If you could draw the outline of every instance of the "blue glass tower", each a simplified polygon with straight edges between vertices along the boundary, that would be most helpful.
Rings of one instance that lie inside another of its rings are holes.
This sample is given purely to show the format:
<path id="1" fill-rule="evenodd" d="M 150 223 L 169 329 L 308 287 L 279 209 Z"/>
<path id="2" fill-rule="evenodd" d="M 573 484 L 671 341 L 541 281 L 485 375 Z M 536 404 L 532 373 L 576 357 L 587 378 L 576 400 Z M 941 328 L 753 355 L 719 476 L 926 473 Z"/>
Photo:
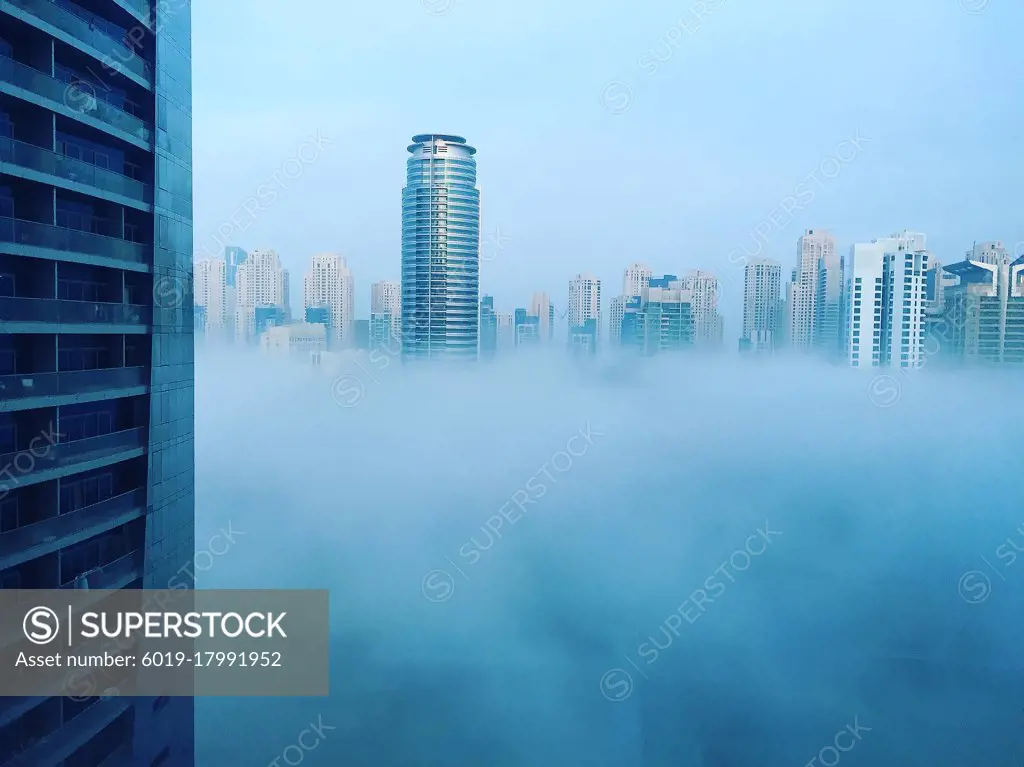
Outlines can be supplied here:
<path id="1" fill-rule="evenodd" d="M 192 586 L 194 546 L 193 353 L 190 5 L 184 0 L 6 0 L 0 4 L 0 588 L 167 588 L 169 584 Z M 128 765 L 184 766 L 194 764 L 193 705 L 189 698 L 56 698 L 0 699 L 0 764 L 81 767 Z"/>
<path id="2" fill-rule="evenodd" d="M 413 137 L 407 167 L 407 182 L 402 195 L 402 280 L 401 290 L 402 360 L 439 358 L 476 360 L 478 352 L 479 315 L 479 191 L 476 187 L 476 150 L 461 137 L 442 134 L 422 134 Z"/>

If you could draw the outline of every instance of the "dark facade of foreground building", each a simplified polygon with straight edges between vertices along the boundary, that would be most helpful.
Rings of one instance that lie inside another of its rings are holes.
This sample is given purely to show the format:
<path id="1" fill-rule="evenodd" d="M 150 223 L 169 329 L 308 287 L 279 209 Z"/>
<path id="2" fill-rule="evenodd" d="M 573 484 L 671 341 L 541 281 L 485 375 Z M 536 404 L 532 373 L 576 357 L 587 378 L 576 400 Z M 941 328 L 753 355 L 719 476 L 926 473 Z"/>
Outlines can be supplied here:
<path id="1" fill-rule="evenodd" d="M 186 0 L 0 0 L 0 518 L 0 588 L 166 588 L 173 580 L 189 587 L 194 541 L 193 360 L 190 4 Z M 81 767 L 193 765 L 193 705 L 190 698 L 0 698 L 0 764 Z"/>

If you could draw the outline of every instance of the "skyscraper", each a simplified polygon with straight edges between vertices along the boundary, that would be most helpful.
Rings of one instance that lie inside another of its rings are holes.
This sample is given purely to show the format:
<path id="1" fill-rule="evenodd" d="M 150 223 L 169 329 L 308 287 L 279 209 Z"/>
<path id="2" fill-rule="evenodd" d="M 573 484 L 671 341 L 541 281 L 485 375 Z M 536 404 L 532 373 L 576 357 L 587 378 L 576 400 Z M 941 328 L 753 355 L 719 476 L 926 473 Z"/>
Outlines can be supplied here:
<path id="1" fill-rule="evenodd" d="M 246 251 L 239 247 L 226 247 L 224 251 L 224 258 L 226 265 L 226 282 L 227 286 L 232 288 L 236 287 L 236 279 L 238 267 L 242 265 L 247 259 L 247 255 Z"/>
<path id="2" fill-rule="evenodd" d="M 494 300 L 492 296 L 486 295 L 481 297 L 479 313 L 479 331 L 480 335 L 479 352 L 481 358 L 489 359 L 494 357 L 497 349 L 498 339 L 498 319 L 494 307 Z"/>
<path id="3" fill-rule="evenodd" d="M 923 234 L 904 231 L 869 243 L 859 243 L 852 246 L 846 277 L 844 305 L 847 316 L 845 320 L 844 356 L 852 367 L 876 367 L 895 366 L 903 368 L 920 368 L 923 358 L 924 323 L 926 298 L 925 275 L 930 263 Z"/>
<path id="4" fill-rule="evenodd" d="M 777 262 L 766 259 L 748 261 L 745 266 L 744 278 L 743 330 L 741 340 L 741 347 L 758 352 L 773 352 L 775 347 L 781 286 L 781 265 Z"/>
<path id="5" fill-rule="evenodd" d="M 718 312 L 719 283 L 716 276 L 708 271 L 692 270 L 682 278 L 683 287 L 691 292 L 691 307 L 694 326 L 694 340 L 696 345 L 706 348 L 721 347 L 723 330 L 721 317 Z"/>
<path id="6" fill-rule="evenodd" d="M 235 320 L 235 338 L 241 342 L 253 342 L 267 326 L 283 325 L 287 316 L 289 279 L 287 271 L 281 267 L 280 259 L 274 250 L 257 250 L 253 251 L 238 269 Z"/>
<path id="7" fill-rule="evenodd" d="M 7 588 L 166 588 L 185 579 L 194 558 L 193 339 L 190 4 L 90 0 L 87 12 L 62 1 L 20 0 L 0 5 L 0 304 L 0 468 L 0 586 Z M 175 767 L 194 764 L 193 705 L 191 698 L 115 698 L 4 698 L 0 705 L 0 763 L 34 765 L 160 764 Z M 54 439 L 40 457 L 39 436 Z"/>
<path id="8" fill-rule="evenodd" d="M 652 274 L 652 270 L 646 264 L 640 263 L 633 263 L 624 270 L 623 288 L 622 295 L 627 297 L 640 296 L 643 290 L 647 286 Z"/>
<path id="9" fill-rule="evenodd" d="M 843 288 L 843 259 L 834 248 L 824 250 L 818 262 L 815 301 L 815 317 L 813 335 L 813 345 L 824 356 L 834 358 L 841 352 L 841 340 L 840 336 Z"/>
<path id="10" fill-rule="evenodd" d="M 963 362 L 987 364 L 1024 363 L 1024 257 L 1015 259 L 997 243 L 984 243 L 968 252 L 968 259 L 945 267 L 946 272 L 959 278 L 957 284 L 945 287 L 943 316 L 936 324 L 937 332 L 927 346 L 929 353 L 939 353 Z"/>
<path id="11" fill-rule="evenodd" d="M 547 292 L 537 292 L 532 295 L 530 307 L 530 315 L 535 316 L 539 318 L 539 334 L 540 338 L 543 343 L 548 343 L 554 339 L 555 313 L 554 307 L 549 298 Z"/>
<path id="12" fill-rule="evenodd" d="M 598 328 L 601 323 L 601 282 L 594 275 L 587 273 L 579 273 L 569 282 L 568 307 L 568 320 L 571 335 L 581 328 L 585 327 L 589 321 L 593 321 Z M 595 335 L 594 341 L 598 340 Z"/>
<path id="13" fill-rule="evenodd" d="M 656 278 L 648 275 L 639 295 L 628 298 L 621 327 L 621 345 L 639 350 L 641 354 L 649 356 L 661 352 L 686 348 L 694 345 L 695 327 L 692 309 L 693 293 L 689 283 L 672 274 Z"/>
<path id="14" fill-rule="evenodd" d="M 816 307 L 819 281 L 819 264 L 824 263 L 830 264 L 834 263 L 835 247 L 834 237 L 829 232 L 818 230 L 807 230 L 797 241 L 797 261 L 792 286 L 786 297 L 792 302 L 788 308 L 789 315 L 788 344 L 792 349 L 807 350 L 813 346 L 815 322 L 817 315 Z"/>
<path id="15" fill-rule="evenodd" d="M 327 343 L 330 348 L 354 345 L 354 280 L 345 258 L 335 254 L 321 254 L 312 257 L 310 268 L 305 277 L 303 285 L 304 310 L 327 308 Z"/>
<path id="16" fill-rule="evenodd" d="M 203 318 L 202 333 L 208 339 L 225 341 L 228 316 L 227 309 L 227 265 L 224 258 L 214 257 L 195 262 L 194 267 L 194 301 L 196 306 L 203 308 Z"/>
<path id="17" fill-rule="evenodd" d="M 461 137 L 443 134 L 423 134 L 414 136 L 408 150 L 412 154 L 407 163 L 407 182 L 402 194 L 402 281 L 401 311 L 403 360 L 445 358 L 472 360 L 477 358 L 479 329 L 479 191 L 476 186 L 476 150 Z"/>
<path id="18" fill-rule="evenodd" d="M 619 345 L 622 339 L 622 323 L 624 318 L 626 306 L 632 297 L 625 295 L 621 295 L 612 299 L 610 303 L 609 314 L 609 343 L 614 346 Z"/>
<path id="19" fill-rule="evenodd" d="M 379 281 L 371 285 L 371 301 L 370 305 L 371 319 L 371 338 L 382 343 L 386 340 L 384 336 L 390 336 L 391 342 L 399 342 L 401 338 L 401 286 L 399 282 L 393 281 Z M 375 322 L 379 331 L 373 330 Z"/>

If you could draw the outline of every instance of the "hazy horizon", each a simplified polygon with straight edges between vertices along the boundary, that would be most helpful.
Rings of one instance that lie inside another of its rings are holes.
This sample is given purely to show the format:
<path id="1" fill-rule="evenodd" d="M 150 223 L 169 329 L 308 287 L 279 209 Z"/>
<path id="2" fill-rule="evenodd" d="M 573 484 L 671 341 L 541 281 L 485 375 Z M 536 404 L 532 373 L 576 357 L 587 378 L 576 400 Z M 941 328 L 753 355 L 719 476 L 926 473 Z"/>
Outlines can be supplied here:
<path id="1" fill-rule="evenodd" d="M 237 215 L 230 245 L 275 248 L 292 274 L 293 306 L 301 296 L 301 277 L 315 253 L 336 252 L 346 256 L 356 278 L 357 316 L 367 315 L 371 282 L 400 277 L 400 197 L 410 136 L 429 131 L 456 133 L 477 148 L 481 197 L 481 292 L 493 294 L 500 312 L 527 305 L 532 292 L 545 291 L 563 308 L 571 275 L 589 270 L 603 280 L 605 305 L 618 291 L 626 264 L 644 260 L 659 274 L 706 268 L 722 280 L 726 340 L 739 338 L 742 271 L 728 260 L 802 183 L 816 192 L 801 208 L 769 225 L 762 253 L 781 262 L 784 276 L 794 264 L 797 237 L 806 228 L 832 230 L 844 254 L 851 244 L 905 229 L 925 232 L 940 262 L 958 261 L 974 241 L 1001 240 L 1012 249 L 1024 240 L 1019 187 L 1011 158 L 1020 154 L 1022 71 L 1013 58 L 1024 7 L 1000 0 L 784 2 L 767 5 L 733 0 L 629 5 L 613 0 L 553 4 L 529 0 L 510 5 L 461 0 L 421 0 L 345 6 L 314 0 L 300 9 L 257 1 L 238 14 L 230 4 L 198 4 L 193 8 L 195 248 L 202 255 L 220 226 Z M 276 199 L 252 217 L 240 213 L 244 202 L 317 133 L 335 142 L 314 154 Z M 870 139 L 852 159 L 836 162 L 837 146 L 858 135 Z"/>

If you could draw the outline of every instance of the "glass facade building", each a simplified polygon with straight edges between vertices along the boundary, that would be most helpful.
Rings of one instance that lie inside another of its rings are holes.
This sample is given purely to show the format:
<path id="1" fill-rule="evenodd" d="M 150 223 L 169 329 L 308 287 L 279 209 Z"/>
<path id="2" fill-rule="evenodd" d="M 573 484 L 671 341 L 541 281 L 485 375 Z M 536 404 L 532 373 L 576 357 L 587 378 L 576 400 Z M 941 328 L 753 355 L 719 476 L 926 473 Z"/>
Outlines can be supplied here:
<path id="1" fill-rule="evenodd" d="M 193 587 L 194 526 L 192 221 L 190 7 L 187 0 L 5 0 L 0 3 L 0 588 L 112 588 Z M 0 699 L 0 764 L 56 767 L 181 766 L 194 764 L 193 704 L 190 698 L 53 697 Z"/>
<path id="2" fill-rule="evenodd" d="M 478 354 L 479 328 L 479 191 L 476 187 L 476 150 L 461 137 L 442 134 L 422 134 L 413 137 L 407 167 L 407 182 L 402 194 L 402 269 L 401 290 L 402 360 L 441 358 L 475 360 Z"/>

